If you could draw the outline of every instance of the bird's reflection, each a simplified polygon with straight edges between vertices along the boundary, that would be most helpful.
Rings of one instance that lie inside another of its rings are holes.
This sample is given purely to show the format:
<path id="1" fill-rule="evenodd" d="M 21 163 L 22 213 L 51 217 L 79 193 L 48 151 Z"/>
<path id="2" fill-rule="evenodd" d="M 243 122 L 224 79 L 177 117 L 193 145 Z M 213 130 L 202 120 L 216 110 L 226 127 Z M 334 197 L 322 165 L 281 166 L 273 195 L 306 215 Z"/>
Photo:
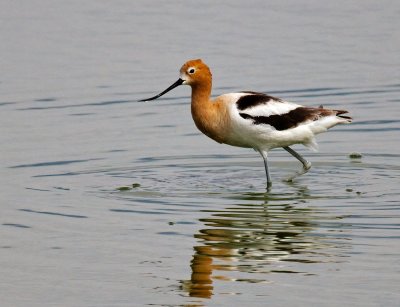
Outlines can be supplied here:
<path id="1" fill-rule="evenodd" d="M 191 297 L 210 298 L 213 294 L 213 280 L 219 279 L 228 280 L 235 280 L 229 276 L 229 271 L 248 273 L 263 273 L 264 280 L 256 279 L 248 279 L 247 282 L 260 282 L 265 281 L 266 273 L 274 272 L 299 273 L 281 263 L 299 262 L 304 263 L 321 262 L 321 249 L 327 246 L 322 237 L 310 234 L 316 226 L 314 212 L 307 205 L 307 188 L 293 195 L 247 194 L 237 197 L 242 203 L 217 211 L 211 211 L 211 217 L 199 219 L 206 227 L 194 236 L 202 243 L 194 248 L 194 253 L 191 263 L 191 279 L 183 282 L 183 288 Z"/>

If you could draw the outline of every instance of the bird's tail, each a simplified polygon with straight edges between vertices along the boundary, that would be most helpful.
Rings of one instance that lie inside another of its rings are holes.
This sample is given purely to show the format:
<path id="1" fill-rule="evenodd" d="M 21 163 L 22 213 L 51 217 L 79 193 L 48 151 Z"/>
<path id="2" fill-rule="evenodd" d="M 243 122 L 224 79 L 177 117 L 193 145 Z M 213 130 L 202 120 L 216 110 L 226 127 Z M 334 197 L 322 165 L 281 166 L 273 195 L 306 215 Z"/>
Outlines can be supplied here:
<path id="1" fill-rule="evenodd" d="M 342 114 L 348 114 L 348 111 L 344 110 L 339 110 L 325 109 L 321 104 L 318 109 L 320 114 L 320 115 L 325 116 L 334 115 L 340 118 L 344 120 L 340 122 L 342 123 L 351 123 L 352 121 L 352 117 L 345 115 Z"/>
<path id="2" fill-rule="evenodd" d="M 339 124 L 347 124 L 352 122 L 352 117 L 345 115 L 349 112 L 345 110 L 340 110 L 326 109 L 321 106 L 313 109 L 315 115 L 314 120 L 309 126 L 314 135 L 324 132 L 328 129 L 333 127 Z M 311 148 L 316 148 L 311 140 L 307 146 Z"/>
<path id="3" fill-rule="evenodd" d="M 345 119 L 347 123 L 353 122 L 352 121 L 352 117 L 344 115 L 342 114 L 346 114 L 349 112 L 345 110 L 332 110 L 336 112 L 336 116 L 340 118 Z"/>

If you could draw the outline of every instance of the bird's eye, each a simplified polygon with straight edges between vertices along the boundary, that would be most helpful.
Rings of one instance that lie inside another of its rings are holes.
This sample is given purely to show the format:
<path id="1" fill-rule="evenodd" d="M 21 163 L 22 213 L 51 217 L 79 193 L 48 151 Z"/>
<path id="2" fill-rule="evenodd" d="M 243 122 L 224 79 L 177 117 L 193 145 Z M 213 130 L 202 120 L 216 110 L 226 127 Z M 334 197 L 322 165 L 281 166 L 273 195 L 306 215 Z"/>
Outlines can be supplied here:
<path id="1" fill-rule="evenodd" d="M 193 74 L 195 71 L 195 69 L 193 68 L 191 68 L 187 71 L 191 74 Z"/>

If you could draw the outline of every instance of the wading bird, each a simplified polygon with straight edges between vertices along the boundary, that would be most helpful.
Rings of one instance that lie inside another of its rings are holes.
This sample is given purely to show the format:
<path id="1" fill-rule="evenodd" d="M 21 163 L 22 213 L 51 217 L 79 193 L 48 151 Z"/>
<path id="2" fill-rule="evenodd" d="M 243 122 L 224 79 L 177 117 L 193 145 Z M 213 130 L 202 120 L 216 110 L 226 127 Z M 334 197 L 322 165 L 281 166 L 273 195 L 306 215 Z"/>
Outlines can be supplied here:
<path id="1" fill-rule="evenodd" d="M 281 147 L 301 162 L 303 166 L 301 170 L 286 180 L 290 181 L 307 172 L 312 164 L 288 146 L 295 144 L 302 144 L 316 151 L 317 147 L 315 136 L 338 124 L 350 123 L 352 118 L 344 115 L 348 111 L 327 109 L 322 107 L 309 107 L 286 101 L 263 93 L 248 91 L 229 93 L 216 97 L 213 101 L 210 97 L 212 86 L 212 75 L 208 66 L 201 59 L 187 61 L 180 69 L 180 78 L 173 84 L 158 95 L 139 101 L 148 101 L 156 99 L 180 85 L 190 85 L 192 90 L 191 99 L 191 111 L 193 119 L 198 129 L 216 142 L 246 148 L 252 148 L 260 153 L 264 161 L 268 189 L 272 183 L 268 168 L 267 154 L 270 149 Z"/>

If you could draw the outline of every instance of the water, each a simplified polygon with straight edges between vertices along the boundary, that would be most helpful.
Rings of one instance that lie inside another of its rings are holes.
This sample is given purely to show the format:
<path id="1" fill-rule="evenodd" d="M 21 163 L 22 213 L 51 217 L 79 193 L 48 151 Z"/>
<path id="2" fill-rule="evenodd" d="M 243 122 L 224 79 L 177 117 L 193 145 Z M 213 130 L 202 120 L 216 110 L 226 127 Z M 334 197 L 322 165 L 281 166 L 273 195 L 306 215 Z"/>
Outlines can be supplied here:
<path id="1" fill-rule="evenodd" d="M 0 296 L 2 306 L 266 306 L 398 306 L 400 262 L 399 121 L 400 68 L 399 4 L 395 1 L 348 1 L 340 3 L 301 1 L 275 3 L 231 1 L 227 2 L 101 1 L 33 1 L 25 2 L 5 1 L 1 13 L 0 139 L 1 143 Z M 179 87 L 159 101 L 140 103 L 135 101 L 158 93 L 178 78 L 178 70 L 185 60 L 200 57 L 211 66 L 214 79 L 214 95 L 236 90 L 258 90 L 307 105 L 318 105 L 349 110 L 355 120 L 351 125 L 337 127 L 318 137 L 320 152 L 316 153 L 294 146 L 314 164 L 311 171 L 289 185 L 281 180 L 301 166 L 283 150 L 271 151 L 272 192 L 266 193 L 262 159 L 251 150 L 220 145 L 199 134 L 192 121 L 188 104 L 189 88 Z M 360 153 L 362 158 L 350 157 L 350 153 Z"/>

